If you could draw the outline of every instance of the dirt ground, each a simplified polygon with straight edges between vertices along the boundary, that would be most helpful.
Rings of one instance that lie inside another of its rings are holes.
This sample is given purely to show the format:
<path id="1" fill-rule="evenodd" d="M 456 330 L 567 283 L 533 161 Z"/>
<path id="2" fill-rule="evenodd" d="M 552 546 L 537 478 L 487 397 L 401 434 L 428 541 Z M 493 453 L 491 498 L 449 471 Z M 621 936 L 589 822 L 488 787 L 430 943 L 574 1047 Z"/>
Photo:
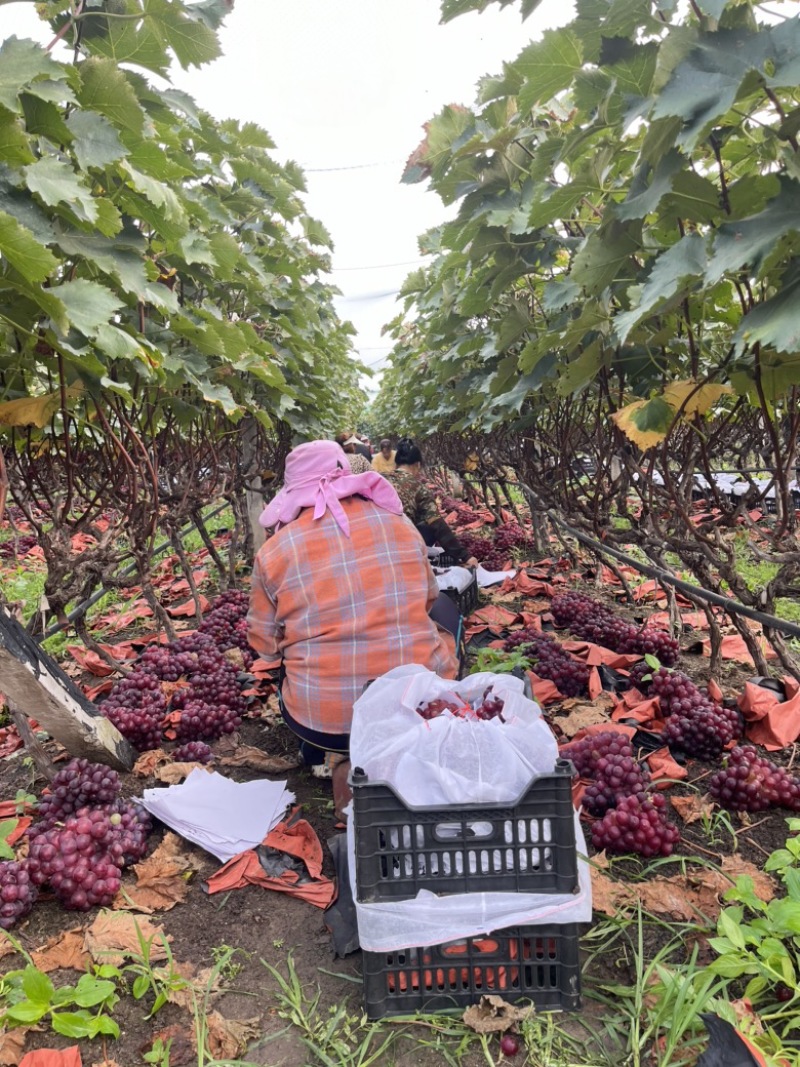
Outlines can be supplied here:
<path id="1" fill-rule="evenodd" d="M 304 1017 L 322 1024 L 342 1005 L 351 1021 L 359 1022 L 362 1012 L 360 952 L 335 960 L 322 911 L 303 901 L 254 886 L 210 896 L 204 891 L 204 882 L 220 865 L 210 854 L 186 844 L 196 867 L 185 902 L 152 917 L 170 938 L 176 964 L 191 964 L 198 971 L 212 966 L 226 947 L 236 950 L 211 1007 L 226 1019 L 252 1023 L 252 1035 L 240 1059 L 264 1067 L 304 1067 L 320 1063 L 303 1041 L 303 1029 L 286 1018 L 278 984 L 266 964 L 288 979 L 291 964 L 305 995 Z M 150 1020 L 146 1003 L 125 995 L 112 1013 L 122 1030 L 119 1041 L 79 1042 L 85 1067 L 138 1067 L 159 1032 L 173 1036 L 171 1067 L 197 1062 L 197 1057 L 182 1059 L 178 1048 L 189 1050 L 193 1017 L 184 1009 L 169 1003 Z M 738 839 L 709 840 L 700 823 L 686 825 L 671 811 L 683 834 L 676 853 L 690 861 L 717 862 L 734 850 L 760 869 L 771 851 L 783 845 L 786 837 L 786 812 L 773 811 L 749 818 L 732 817 Z M 286 777 L 305 818 L 311 823 L 324 847 L 324 875 L 334 876 L 333 862 L 324 844 L 339 831 L 333 815 L 330 783 L 313 777 L 307 769 L 299 768 L 277 777 Z M 430 1024 L 384 1023 L 377 1041 L 393 1033 L 393 1045 L 375 1062 L 392 1067 L 433 1067 L 446 1061 L 436 1044 L 437 1034 Z M 40 899 L 30 916 L 13 932 L 29 952 L 66 929 L 87 926 L 95 916 L 67 914 L 55 900 Z M 239 732 L 239 741 L 274 755 L 295 756 L 298 747 L 285 725 L 269 718 L 245 720 Z M 19 790 L 39 794 L 46 782 L 32 777 L 32 766 L 21 751 L 0 761 L 0 799 L 12 799 Z M 584 976 L 584 983 L 633 980 L 623 957 L 595 958 Z M 704 793 L 703 783 L 715 768 L 689 759 L 687 780 L 670 788 L 669 797 Z M 708 659 L 684 652 L 679 667 L 701 684 L 708 679 Z M 751 672 L 737 664 L 726 664 L 719 681 L 726 691 L 739 691 Z M 62 1048 L 75 1043 L 50 1032 L 29 1034 L 26 1048 Z M 156 782 L 126 775 L 122 792 L 136 795 Z M 467 1067 L 487 1063 L 483 1052 L 475 1045 L 457 1061 Z M 223 772 L 241 782 L 263 776 L 263 772 L 226 768 Z M 579 1019 L 596 1020 L 603 1009 L 587 998 Z M 655 925 L 646 931 L 654 952 L 663 933 Z M 616 604 L 619 613 L 633 619 L 638 612 Z M 793 760 L 794 749 L 776 755 L 783 763 Z M 681 643 L 687 649 L 698 635 L 685 633 Z M 552 722 L 559 718 L 557 704 L 545 712 Z M 0 969 L 18 964 L 18 958 L 4 957 Z M 151 844 L 155 847 L 165 831 L 157 827 Z M 585 592 L 612 601 L 612 597 L 587 587 Z M 632 860 L 631 878 L 640 877 Z M 74 971 L 63 979 L 75 982 Z M 47 743 L 52 755 L 58 748 Z"/>

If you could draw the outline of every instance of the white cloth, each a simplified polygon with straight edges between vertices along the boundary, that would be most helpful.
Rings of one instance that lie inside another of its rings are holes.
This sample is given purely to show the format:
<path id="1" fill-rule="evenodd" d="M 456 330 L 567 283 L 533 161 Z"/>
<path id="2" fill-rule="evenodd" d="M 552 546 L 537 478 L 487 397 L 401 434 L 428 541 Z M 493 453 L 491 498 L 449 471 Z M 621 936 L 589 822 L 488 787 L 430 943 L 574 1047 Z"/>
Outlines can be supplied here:
<path id="1" fill-rule="evenodd" d="M 147 810 L 181 836 L 205 849 L 224 862 L 244 851 L 261 844 L 268 833 L 283 818 L 286 808 L 296 797 L 286 789 L 286 782 L 277 782 L 261 779 L 246 783 L 237 783 L 217 773 L 195 768 L 183 783 L 163 788 L 152 788 L 144 791 L 142 803 Z"/>

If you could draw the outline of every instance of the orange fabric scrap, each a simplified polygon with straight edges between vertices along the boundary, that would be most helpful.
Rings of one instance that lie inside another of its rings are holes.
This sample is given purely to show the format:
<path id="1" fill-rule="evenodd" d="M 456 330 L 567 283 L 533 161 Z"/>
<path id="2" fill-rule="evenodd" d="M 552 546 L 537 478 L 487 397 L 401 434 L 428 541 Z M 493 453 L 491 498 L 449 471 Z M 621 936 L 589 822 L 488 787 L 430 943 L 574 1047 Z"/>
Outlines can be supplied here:
<path id="1" fill-rule="evenodd" d="M 64 1050 L 40 1049 L 27 1053 L 19 1063 L 19 1067 L 82 1067 L 80 1051 L 78 1046 L 72 1046 Z"/>
<path id="2" fill-rule="evenodd" d="M 333 882 L 322 874 L 322 847 L 315 832 L 307 821 L 300 819 L 293 823 L 288 820 L 281 821 L 265 838 L 263 844 L 302 860 L 312 881 L 300 884 L 296 871 L 286 871 L 278 878 L 268 876 L 260 863 L 255 850 L 248 850 L 231 859 L 207 881 L 207 890 L 209 894 L 241 888 L 247 885 L 257 885 L 302 899 L 322 909 L 328 908 L 334 898 L 335 890 Z"/>
<path id="3" fill-rule="evenodd" d="M 542 679 L 532 671 L 527 671 L 530 682 L 534 699 L 539 705 L 545 705 L 550 702 L 561 700 L 563 698 L 555 683 L 550 680 Z"/>
<path id="4" fill-rule="evenodd" d="M 681 766 L 672 758 L 669 748 L 665 746 L 650 753 L 645 760 L 650 769 L 653 781 L 657 788 L 661 789 L 666 788 L 676 780 L 686 779 L 688 775 L 687 769 Z"/>
<path id="5" fill-rule="evenodd" d="M 783 702 L 779 701 L 778 694 L 748 681 L 739 699 L 738 704 L 747 723 L 745 732 L 749 740 L 761 745 L 769 751 L 775 751 L 783 748 L 797 740 L 800 735 L 800 688 L 793 684 L 791 679 L 785 679 L 789 699 Z"/>
<path id="6" fill-rule="evenodd" d="M 602 682 L 598 671 L 596 667 L 592 667 L 590 673 L 588 681 L 588 693 L 591 700 L 595 700 L 603 691 Z"/>
<path id="7" fill-rule="evenodd" d="M 583 660 L 592 666 L 598 666 L 604 664 L 612 668 L 620 668 L 624 669 L 639 661 L 642 657 L 636 654 L 623 654 L 614 652 L 594 643 L 583 641 L 567 641 L 562 643 L 562 647 L 567 651 L 572 653 L 578 658 Z"/>
<path id="8" fill-rule="evenodd" d="M 722 638 L 721 647 L 721 658 L 752 665 L 752 658 L 742 637 L 738 635 L 727 635 Z M 774 659 L 778 656 L 763 638 L 756 638 L 766 659 Z M 711 639 L 705 639 L 702 643 L 702 655 L 710 658 L 711 650 Z"/>
<path id="9" fill-rule="evenodd" d="M 630 704 L 623 699 L 611 714 L 611 719 L 615 721 L 631 719 L 642 724 L 649 724 L 662 718 L 658 698 L 640 699 L 638 703 Z"/>

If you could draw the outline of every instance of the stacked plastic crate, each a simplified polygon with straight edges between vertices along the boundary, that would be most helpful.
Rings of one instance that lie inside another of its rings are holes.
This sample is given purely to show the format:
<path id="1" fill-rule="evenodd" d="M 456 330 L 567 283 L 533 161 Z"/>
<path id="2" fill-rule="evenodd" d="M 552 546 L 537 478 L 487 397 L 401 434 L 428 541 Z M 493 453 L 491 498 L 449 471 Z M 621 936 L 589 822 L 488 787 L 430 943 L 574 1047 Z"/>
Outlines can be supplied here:
<path id="1" fill-rule="evenodd" d="M 478 1001 L 483 994 L 496 994 L 508 1001 L 531 1000 L 538 1010 L 575 1010 L 580 1004 L 579 929 L 592 913 L 587 864 L 578 861 L 576 833 L 580 835 L 571 796 L 572 765 L 560 759 L 552 772 L 535 777 L 521 796 L 512 803 L 415 807 L 384 782 L 372 781 L 357 767 L 352 774 L 353 803 L 349 829 L 350 865 L 362 944 L 363 970 L 366 1011 L 370 1018 L 462 1007 Z M 503 913 L 516 917 L 513 925 L 492 929 L 493 918 Z M 446 926 L 452 936 L 444 943 L 435 934 Z"/>

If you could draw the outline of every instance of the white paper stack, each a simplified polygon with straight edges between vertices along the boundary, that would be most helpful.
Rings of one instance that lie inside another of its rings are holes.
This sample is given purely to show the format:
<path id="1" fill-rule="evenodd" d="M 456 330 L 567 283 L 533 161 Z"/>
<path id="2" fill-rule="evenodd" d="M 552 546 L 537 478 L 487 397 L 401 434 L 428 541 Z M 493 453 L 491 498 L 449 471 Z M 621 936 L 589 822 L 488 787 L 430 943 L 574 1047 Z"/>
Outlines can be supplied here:
<path id="1" fill-rule="evenodd" d="M 470 569 L 454 566 L 441 570 L 435 572 L 437 584 L 440 590 L 444 590 L 449 588 L 453 588 L 462 593 L 471 583 L 473 579 L 473 574 Z"/>
<path id="2" fill-rule="evenodd" d="M 477 583 L 480 588 L 485 588 L 495 584 L 501 583 L 507 579 L 514 578 L 517 572 L 516 569 L 497 571 L 488 571 L 479 564 L 476 571 Z"/>
<path id="3" fill-rule="evenodd" d="M 296 797 L 286 789 L 286 783 L 261 779 L 246 783 L 237 783 L 217 773 L 194 769 L 182 784 L 145 790 L 141 803 L 147 810 L 181 836 L 205 849 L 224 862 L 242 852 L 261 844 L 265 837 L 284 816 L 287 807 Z"/>

